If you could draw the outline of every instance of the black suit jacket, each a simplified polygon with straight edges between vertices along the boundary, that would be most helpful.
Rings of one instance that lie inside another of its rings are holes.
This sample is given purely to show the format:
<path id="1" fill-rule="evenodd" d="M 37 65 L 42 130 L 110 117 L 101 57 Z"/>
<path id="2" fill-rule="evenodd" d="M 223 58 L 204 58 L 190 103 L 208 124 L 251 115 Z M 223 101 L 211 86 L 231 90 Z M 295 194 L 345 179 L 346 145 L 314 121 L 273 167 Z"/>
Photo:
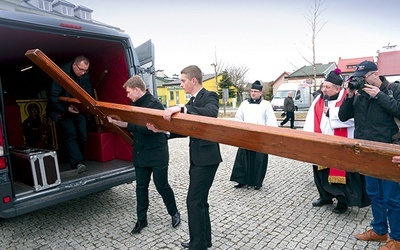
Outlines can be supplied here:
<path id="1" fill-rule="evenodd" d="M 199 166 L 203 166 L 219 164 L 222 160 L 220 152 L 219 144 L 214 142 L 209 141 L 200 139 L 194 137 L 190 137 L 189 148 L 190 146 L 190 159 L 195 165 Z M 196 97 L 193 104 L 188 103 L 185 105 L 187 109 L 187 113 L 192 114 L 213 117 L 218 117 L 219 106 L 218 97 L 215 92 L 211 92 L 203 88 L 199 92 Z M 171 134 L 170 138 L 179 137 L 183 137 L 176 134 Z"/>

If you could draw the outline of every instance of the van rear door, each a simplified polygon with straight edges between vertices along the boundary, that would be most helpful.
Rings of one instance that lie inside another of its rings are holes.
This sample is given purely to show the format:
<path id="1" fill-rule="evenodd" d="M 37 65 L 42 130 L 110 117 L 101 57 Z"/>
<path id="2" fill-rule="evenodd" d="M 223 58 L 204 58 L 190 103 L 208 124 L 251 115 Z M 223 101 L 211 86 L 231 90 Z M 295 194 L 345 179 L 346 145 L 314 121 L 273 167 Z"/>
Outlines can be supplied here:
<path id="1" fill-rule="evenodd" d="M 147 89 L 149 90 L 152 95 L 157 96 L 157 89 L 155 77 L 154 56 L 154 46 L 150 39 L 148 41 L 137 47 L 136 50 L 140 65 L 141 65 L 140 70 L 140 72 L 146 84 Z"/>

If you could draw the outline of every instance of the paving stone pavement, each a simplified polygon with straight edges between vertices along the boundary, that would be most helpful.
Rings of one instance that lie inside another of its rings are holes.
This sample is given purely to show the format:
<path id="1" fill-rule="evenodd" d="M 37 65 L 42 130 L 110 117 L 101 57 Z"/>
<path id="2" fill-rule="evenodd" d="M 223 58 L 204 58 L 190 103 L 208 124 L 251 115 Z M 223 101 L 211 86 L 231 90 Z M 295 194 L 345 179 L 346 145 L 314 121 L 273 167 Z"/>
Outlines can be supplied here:
<path id="1" fill-rule="evenodd" d="M 212 227 L 212 249 L 378 249 L 382 243 L 356 241 L 353 235 L 367 230 L 372 219 L 370 208 L 350 208 L 346 213 L 339 215 L 332 213 L 335 204 L 317 208 L 312 207 L 311 202 L 319 197 L 313 181 L 311 164 L 270 155 L 267 173 L 261 190 L 232 188 L 235 183 L 229 181 L 231 171 L 237 148 L 221 144 L 221 151 L 224 162 L 220 164 L 209 198 Z M 174 229 L 171 225 L 171 220 L 153 183 L 150 184 L 150 207 L 148 213 L 148 226 L 138 235 L 129 234 L 136 222 L 135 205 L 135 184 L 125 184 L 105 191 L 67 202 L 11 219 L 0 220 L 0 249 L 181 249 L 180 243 L 188 240 L 187 213 L 185 203 L 188 181 L 188 138 L 170 139 L 170 157 L 169 180 L 174 191 L 182 219 L 181 225 Z"/>

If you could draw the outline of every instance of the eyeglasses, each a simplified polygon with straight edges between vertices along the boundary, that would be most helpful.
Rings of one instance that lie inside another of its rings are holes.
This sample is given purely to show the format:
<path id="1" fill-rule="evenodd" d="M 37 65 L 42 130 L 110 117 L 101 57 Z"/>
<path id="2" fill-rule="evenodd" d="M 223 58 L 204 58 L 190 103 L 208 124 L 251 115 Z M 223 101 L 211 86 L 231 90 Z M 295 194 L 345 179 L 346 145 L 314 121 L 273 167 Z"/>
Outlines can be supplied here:
<path id="1" fill-rule="evenodd" d="M 79 71 L 86 73 L 90 70 L 87 69 L 83 69 L 79 67 L 75 62 L 74 64 Z"/>

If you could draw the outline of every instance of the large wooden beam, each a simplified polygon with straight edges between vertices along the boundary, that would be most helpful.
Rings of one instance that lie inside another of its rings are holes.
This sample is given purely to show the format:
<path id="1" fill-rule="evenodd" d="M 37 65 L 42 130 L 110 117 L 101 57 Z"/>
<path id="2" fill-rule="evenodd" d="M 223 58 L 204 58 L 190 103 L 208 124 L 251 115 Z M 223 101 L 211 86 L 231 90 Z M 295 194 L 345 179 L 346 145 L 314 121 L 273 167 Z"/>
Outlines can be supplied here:
<path id="1" fill-rule="evenodd" d="M 129 122 L 144 125 L 148 122 L 155 124 L 158 128 L 183 135 L 195 137 L 261 152 L 272 154 L 284 157 L 330 167 L 334 167 L 352 172 L 359 172 L 363 174 L 396 181 L 400 181 L 400 168 L 391 162 L 392 155 L 400 155 L 400 146 L 396 145 L 363 140 L 359 140 L 288 129 L 240 122 L 231 120 L 184 114 L 179 113 L 173 116 L 171 121 L 164 120 L 162 116 L 163 111 L 102 102 L 98 102 L 96 106 L 106 114 L 114 114 Z"/>
<path id="2" fill-rule="evenodd" d="M 187 136 L 191 136 L 221 143 L 298 160 L 330 167 L 334 167 L 352 172 L 359 172 L 366 175 L 400 182 L 400 168 L 391 162 L 392 155 L 400 155 L 400 146 L 370 141 L 352 139 L 288 129 L 246 123 L 223 119 L 184 114 L 175 114 L 170 122 L 163 119 L 163 111 L 110 103 L 95 101 L 93 109 L 88 108 L 88 110 L 99 110 L 102 115 L 118 115 L 122 120 L 141 125 L 145 125 L 148 122 L 155 124 L 158 128 Z M 76 100 L 69 100 L 77 103 L 81 100 L 84 105 L 83 95 Z"/>

